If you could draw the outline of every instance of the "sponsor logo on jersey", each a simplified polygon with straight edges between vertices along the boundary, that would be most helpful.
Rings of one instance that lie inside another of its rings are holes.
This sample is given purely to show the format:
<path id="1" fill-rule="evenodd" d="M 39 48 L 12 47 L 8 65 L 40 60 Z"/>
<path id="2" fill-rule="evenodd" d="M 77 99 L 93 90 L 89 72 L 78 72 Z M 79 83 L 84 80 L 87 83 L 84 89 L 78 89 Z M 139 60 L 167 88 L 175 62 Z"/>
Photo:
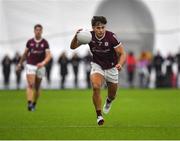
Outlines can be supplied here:
<path id="1" fill-rule="evenodd" d="M 39 46 L 38 42 L 37 44 L 36 42 L 36 48 L 40 47 Z"/>
<path id="2" fill-rule="evenodd" d="M 30 43 L 31 48 L 33 45 L 34 47 L 34 43 Z"/>

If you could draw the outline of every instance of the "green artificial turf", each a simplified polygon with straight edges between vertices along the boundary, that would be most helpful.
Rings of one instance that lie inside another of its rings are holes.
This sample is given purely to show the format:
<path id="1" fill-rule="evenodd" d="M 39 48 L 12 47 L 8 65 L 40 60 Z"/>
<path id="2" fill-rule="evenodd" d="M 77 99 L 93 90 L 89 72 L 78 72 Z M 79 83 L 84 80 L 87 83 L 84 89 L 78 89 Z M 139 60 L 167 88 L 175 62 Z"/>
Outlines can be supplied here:
<path id="1" fill-rule="evenodd" d="M 96 124 L 96 116 L 91 98 L 92 94 L 91 90 L 43 90 L 37 105 L 37 109 L 33 112 L 27 111 L 25 91 L 19 91 L 13 90 L 9 91 L 0 90 L 0 139 L 17 139 L 15 140 L 24 139 L 49 139 L 47 140 L 56 139 L 82 139 L 86 140 L 91 139 L 105 140 L 118 139 L 157 139 L 180 139 L 180 90 L 169 90 L 171 89 L 157 90 L 123 89 L 119 89 L 117 98 L 113 103 L 112 108 L 109 114 L 104 116 L 105 120 L 105 124 L 101 127 Z M 106 90 L 102 90 L 103 104 L 106 96 Z"/>

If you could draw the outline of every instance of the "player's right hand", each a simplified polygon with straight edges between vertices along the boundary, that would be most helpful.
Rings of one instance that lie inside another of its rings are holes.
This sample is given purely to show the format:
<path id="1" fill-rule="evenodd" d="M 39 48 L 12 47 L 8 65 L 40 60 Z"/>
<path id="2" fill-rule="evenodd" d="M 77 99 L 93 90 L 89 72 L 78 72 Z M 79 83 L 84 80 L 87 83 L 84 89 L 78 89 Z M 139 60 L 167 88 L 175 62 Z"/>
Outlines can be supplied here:
<path id="1" fill-rule="evenodd" d="M 39 63 L 36 65 L 39 69 L 40 68 L 44 67 L 46 63 L 44 62 L 46 61 L 44 61 Z"/>
<path id="2" fill-rule="evenodd" d="M 79 47 L 81 45 L 77 40 L 77 34 L 84 29 L 81 29 L 83 28 L 77 30 L 74 38 L 76 41 Z"/>
<path id="3" fill-rule="evenodd" d="M 116 64 L 116 66 L 115 66 L 118 71 L 121 71 L 123 68 L 121 64 Z"/>
<path id="4" fill-rule="evenodd" d="M 77 36 L 78 33 L 83 30 L 82 27 L 80 30 L 79 28 L 76 32 L 75 36 Z"/>
<path id="5" fill-rule="evenodd" d="M 80 29 L 78 29 L 76 33 L 76 34 L 83 30 L 82 28 Z"/>

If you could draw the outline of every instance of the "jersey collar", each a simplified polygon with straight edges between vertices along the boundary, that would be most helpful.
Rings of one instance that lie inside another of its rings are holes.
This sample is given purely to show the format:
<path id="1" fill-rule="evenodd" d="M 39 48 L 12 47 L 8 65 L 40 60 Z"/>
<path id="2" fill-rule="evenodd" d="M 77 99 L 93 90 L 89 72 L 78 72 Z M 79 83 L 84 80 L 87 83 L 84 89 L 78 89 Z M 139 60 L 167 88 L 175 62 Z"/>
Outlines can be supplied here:
<path id="1" fill-rule="evenodd" d="M 104 34 L 101 38 L 98 38 L 95 33 L 95 38 L 100 41 L 101 40 L 105 37 L 106 33 L 106 30 Z"/>
<path id="2" fill-rule="evenodd" d="M 34 41 L 37 43 L 41 42 L 43 38 L 40 38 L 38 41 L 34 36 Z"/>

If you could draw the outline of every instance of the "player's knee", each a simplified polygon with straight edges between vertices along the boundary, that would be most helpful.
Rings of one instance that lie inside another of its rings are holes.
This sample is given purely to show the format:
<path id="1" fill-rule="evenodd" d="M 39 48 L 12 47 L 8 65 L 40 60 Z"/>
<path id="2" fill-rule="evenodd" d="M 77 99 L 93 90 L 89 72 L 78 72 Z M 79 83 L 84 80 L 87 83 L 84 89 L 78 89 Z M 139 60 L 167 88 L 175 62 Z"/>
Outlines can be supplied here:
<path id="1" fill-rule="evenodd" d="M 93 84 L 93 91 L 97 91 L 100 90 L 101 86 L 100 84 Z"/>
<path id="2" fill-rule="evenodd" d="M 29 89 L 33 89 L 34 88 L 34 84 L 33 83 L 29 83 L 28 86 Z"/>

